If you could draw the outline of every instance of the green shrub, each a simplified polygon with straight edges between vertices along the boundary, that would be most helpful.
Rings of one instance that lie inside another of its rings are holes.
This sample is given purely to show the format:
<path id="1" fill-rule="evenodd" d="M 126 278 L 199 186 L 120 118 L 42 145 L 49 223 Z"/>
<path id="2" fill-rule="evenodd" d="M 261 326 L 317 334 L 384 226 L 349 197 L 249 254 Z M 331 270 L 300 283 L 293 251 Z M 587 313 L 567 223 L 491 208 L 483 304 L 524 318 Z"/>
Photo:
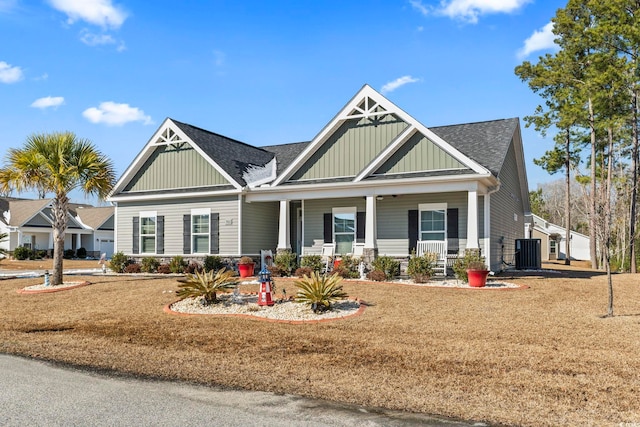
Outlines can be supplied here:
<path id="1" fill-rule="evenodd" d="M 77 250 L 76 256 L 81 259 L 85 259 L 87 255 L 87 250 L 84 248 L 82 247 Z"/>
<path id="2" fill-rule="evenodd" d="M 156 272 L 158 267 L 160 264 L 159 260 L 153 257 L 144 257 L 141 262 L 141 271 L 147 273 L 152 273 Z"/>
<path id="3" fill-rule="evenodd" d="M 348 297 L 340 284 L 342 278 L 336 275 L 326 276 L 315 272 L 309 277 L 305 277 L 294 282 L 298 290 L 296 297 L 296 301 L 309 305 L 314 312 L 321 312 L 330 309 L 332 302 Z"/>
<path id="4" fill-rule="evenodd" d="M 438 254 L 428 252 L 421 256 L 417 256 L 413 252 L 408 263 L 407 274 L 417 283 L 426 283 L 433 275 L 437 260 Z"/>
<path id="5" fill-rule="evenodd" d="M 127 265 L 131 263 L 131 260 L 122 252 L 117 252 L 112 255 L 109 265 L 109 268 L 113 271 L 117 273 L 123 273 Z"/>
<path id="6" fill-rule="evenodd" d="M 377 258 L 372 262 L 373 269 L 383 271 L 385 275 L 385 280 L 388 280 L 394 277 L 399 275 L 400 263 L 392 258 L 388 256 L 381 256 Z"/>
<path id="7" fill-rule="evenodd" d="M 486 269 L 485 259 L 480 253 L 480 249 L 466 249 L 463 257 L 459 258 L 454 262 L 452 267 L 455 275 L 458 279 L 464 282 L 468 282 L 468 278 L 467 271 L 470 267 L 474 269 Z"/>
<path id="8" fill-rule="evenodd" d="M 183 273 L 187 265 L 183 257 L 182 256 L 176 255 L 171 260 L 169 264 L 169 268 L 171 273 Z"/>
<path id="9" fill-rule="evenodd" d="M 66 259 L 72 259 L 75 255 L 75 251 L 72 249 L 66 249 L 65 251 L 64 249 L 63 258 Z"/>
<path id="10" fill-rule="evenodd" d="M 29 248 L 21 246 L 14 248 L 13 255 L 13 257 L 17 260 L 26 260 L 32 257 L 33 251 Z"/>
<path id="11" fill-rule="evenodd" d="M 283 275 L 288 276 L 292 275 L 297 267 L 297 255 L 292 252 L 287 250 L 276 254 L 274 261 L 274 264 L 281 269 Z"/>
<path id="12" fill-rule="evenodd" d="M 209 255 L 204 257 L 203 266 L 205 271 L 216 271 L 220 269 L 224 266 L 222 260 L 219 256 L 215 256 Z"/>
<path id="13" fill-rule="evenodd" d="M 301 267 L 309 267 L 312 271 L 319 272 L 323 270 L 325 266 L 325 264 L 322 259 L 322 255 L 306 255 L 301 257 L 300 264 Z"/>
<path id="14" fill-rule="evenodd" d="M 205 305 L 211 304 L 217 302 L 217 292 L 225 290 L 232 289 L 239 283 L 235 278 L 235 272 L 231 270 L 227 270 L 223 268 L 216 272 L 212 271 L 196 272 L 193 274 L 188 274 L 187 279 L 184 283 L 180 284 L 177 293 L 178 297 L 183 298 L 189 297 L 194 298 L 202 297 Z"/>
<path id="15" fill-rule="evenodd" d="M 360 261 L 352 256 L 346 255 L 340 259 L 339 267 L 337 269 L 340 276 L 344 278 L 359 278 L 360 276 L 358 268 Z"/>

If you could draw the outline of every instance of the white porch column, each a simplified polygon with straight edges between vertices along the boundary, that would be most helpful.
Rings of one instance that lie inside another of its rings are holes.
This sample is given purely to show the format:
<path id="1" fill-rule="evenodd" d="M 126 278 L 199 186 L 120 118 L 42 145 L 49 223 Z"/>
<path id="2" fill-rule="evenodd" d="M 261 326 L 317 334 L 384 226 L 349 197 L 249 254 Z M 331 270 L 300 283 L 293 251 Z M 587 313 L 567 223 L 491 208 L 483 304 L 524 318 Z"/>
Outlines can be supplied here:
<path id="1" fill-rule="evenodd" d="M 290 235 L 290 205 L 288 200 L 280 200 L 279 224 L 278 241 L 277 250 L 291 250 Z"/>
<path id="2" fill-rule="evenodd" d="M 478 240 L 478 200 L 477 191 L 469 191 L 468 194 L 467 231 L 467 238 L 466 249 L 479 249 Z"/>
<path id="3" fill-rule="evenodd" d="M 365 235 L 365 249 L 373 249 L 377 248 L 377 225 L 376 200 L 376 196 L 366 196 L 366 216 Z"/>
<path id="4" fill-rule="evenodd" d="M 79 233 L 77 234 L 76 235 L 76 251 L 82 246 L 81 241 L 81 234 Z"/>
<path id="5" fill-rule="evenodd" d="M 22 246 L 23 244 L 23 235 L 22 231 L 18 230 L 18 238 L 17 247 Z"/>
<path id="6" fill-rule="evenodd" d="M 47 249 L 53 249 L 54 243 L 53 235 L 53 231 L 50 231 L 48 237 L 48 245 Z"/>
<path id="7" fill-rule="evenodd" d="M 485 194 L 483 198 L 484 200 L 484 234 L 483 238 L 484 246 L 484 255 L 486 262 L 491 270 L 491 245 L 490 208 L 490 194 Z"/>

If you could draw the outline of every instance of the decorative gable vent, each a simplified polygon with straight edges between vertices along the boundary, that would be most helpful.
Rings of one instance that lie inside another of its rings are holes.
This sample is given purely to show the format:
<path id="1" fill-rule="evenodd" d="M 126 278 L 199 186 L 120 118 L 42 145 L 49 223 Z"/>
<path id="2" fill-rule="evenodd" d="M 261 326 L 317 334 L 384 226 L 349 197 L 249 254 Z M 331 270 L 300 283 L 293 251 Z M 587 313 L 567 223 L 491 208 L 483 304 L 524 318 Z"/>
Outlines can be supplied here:
<path id="1" fill-rule="evenodd" d="M 360 104 L 351 111 L 346 117 L 353 118 L 366 118 L 382 116 L 388 114 L 388 111 L 384 108 L 376 101 L 369 97 L 365 97 Z"/>
<path id="2" fill-rule="evenodd" d="M 182 143 L 188 142 L 183 139 L 172 129 L 168 127 L 162 132 L 154 144 L 158 145 L 162 145 L 175 144 L 180 147 Z"/>

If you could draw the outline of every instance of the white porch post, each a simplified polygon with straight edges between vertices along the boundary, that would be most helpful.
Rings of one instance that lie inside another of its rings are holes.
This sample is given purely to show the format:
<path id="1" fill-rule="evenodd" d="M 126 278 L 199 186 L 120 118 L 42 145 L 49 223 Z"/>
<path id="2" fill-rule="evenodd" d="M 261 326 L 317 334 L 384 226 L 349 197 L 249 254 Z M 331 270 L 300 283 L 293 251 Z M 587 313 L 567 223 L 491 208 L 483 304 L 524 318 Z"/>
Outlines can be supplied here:
<path id="1" fill-rule="evenodd" d="M 82 246 L 81 243 L 81 234 L 79 233 L 77 234 L 76 235 L 76 251 Z"/>
<path id="2" fill-rule="evenodd" d="M 278 243 L 277 250 L 291 250 L 290 235 L 290 205 L 288 200 L 281 200 L 280 203 L 279 222 Z"/>
<path id="3" fill-rule="evenodd" d="M 483 238 L 484 246 L 484 255 L 486 262 L 491 270 L 491 245 L 490 208 L 490 194 L 485 194 L 483 198 L 484 200 L 484 240 Z"/>
<path id="4" fill-rule="evenodd" d="M 467 238 L 466 249 L 478 249 L 478 200 L 477 191 L 468 191 L 468 201 L 467 224 Z"/>
<path id="5" fill-rule="evenodd" d="M 377 231 L 376 196 L 366 196 L 366 214 L 365 237 L 365 249 L 375 249 L 377 246 Z"/>
<path id="6" fill-rule="evenodd" d="M 22 239 L 23 241 L 23 235 L 22 231 L 18 230 L 18 240 L 17 247 L 22 246 L 23 244 Z"/>
<path id="7" fill-rule="evenodd" d="M 54 245 L 53 232 L 49 232 L 48 239 L 48 245 L 47 250 L 52 249 Z"/>

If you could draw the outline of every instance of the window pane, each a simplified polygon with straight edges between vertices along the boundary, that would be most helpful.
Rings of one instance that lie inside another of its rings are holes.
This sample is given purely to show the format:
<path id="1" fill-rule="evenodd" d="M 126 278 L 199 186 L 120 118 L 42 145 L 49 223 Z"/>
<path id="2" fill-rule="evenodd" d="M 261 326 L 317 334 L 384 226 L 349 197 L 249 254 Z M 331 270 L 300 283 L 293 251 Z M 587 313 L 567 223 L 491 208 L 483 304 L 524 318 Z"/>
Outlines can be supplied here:
<path id="1" fill-rule="evenodd" d="M 443 241 L 445 240 L 445 236 L 443 232 L 423 232 L 421 236 L 421 240 L 432 240 Z"/>
<path id="2" fill-rule="evenodd" d="M 209 215 L 205 214 L 201 215 L 192 215 L 192 233 L 209 233 Z"/>
<path id="3" fill-rule="evenodd" d="M 196 253 L 208 253 L 209 251 L 209 236 L 207 235 L 195 235 L 197 236 L 193 236 L 193 252 Z"/>
<path id="4" fill-rule="evenodd" d="M 142 253 L 155 253 L 155 236 L 142 236 L 141 241 Z"/>
<path id="5" fill-rule="evenodd" d="M 146 234 L 155 234 L 155 228 L 156 218 L 152 217 L 144 217 L 142 218 L 141 219 L 141 234 L 145 235 Z"/>
<path id="6" fill-rule="evenodd" d="M 354 234 L 340 234 L 335 236 L 336 242 L 336 254 L 344 254 L 351 253 L 354 240 Z"/>
<path id="7" fill-rule="evenodd" d="M 334 217 L 334 231 L 337 233 L 346 232 L 353 233 L 355 230 L 355 214 L 349 213 L 343 214 L 336 214 Z"/>

